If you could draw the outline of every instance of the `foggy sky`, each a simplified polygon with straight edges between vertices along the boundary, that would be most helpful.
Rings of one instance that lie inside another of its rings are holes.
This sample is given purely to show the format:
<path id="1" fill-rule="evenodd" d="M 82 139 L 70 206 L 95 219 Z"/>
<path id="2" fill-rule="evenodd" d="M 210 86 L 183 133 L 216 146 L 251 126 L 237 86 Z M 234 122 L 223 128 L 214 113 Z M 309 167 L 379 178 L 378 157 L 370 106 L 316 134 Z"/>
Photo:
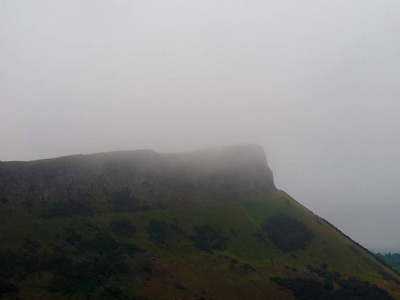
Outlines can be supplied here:
<path id="1" fill-rule="evenodd" d="M 286 191 L 301 203 L 332 223 L 352 238 L 373 251 L 400 251 L 400 133 L 400 2 L 396 0 L 270 1 L 218 1 L 202 0 L 172 1 L 133 0 L 43 1 L 1 0 L 0 5 L 0 160 L 29 160 L 74 154 L 146 148 L 162 152 L 187 151 L 200 148 L 238 143 L 257 143 L 264 147 L 277 187 Z"/>

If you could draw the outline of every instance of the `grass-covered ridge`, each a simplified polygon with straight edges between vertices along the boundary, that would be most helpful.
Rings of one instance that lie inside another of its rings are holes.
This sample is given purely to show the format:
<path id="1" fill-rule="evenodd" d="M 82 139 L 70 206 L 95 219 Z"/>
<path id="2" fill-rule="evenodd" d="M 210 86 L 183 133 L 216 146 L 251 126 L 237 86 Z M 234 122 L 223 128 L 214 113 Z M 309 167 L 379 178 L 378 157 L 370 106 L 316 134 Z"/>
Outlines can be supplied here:
<path id="1" fill-rule="evenodd" d="M 313 287 L 315 299 L 332 299 L 338 295 L 346 299 L 363 299 L 362 295 L 377 295 L 384 299 L 400 299 L 400 277 L 371 254 L 323 219 L 315 215 L 286 194 L 276 189 L 262 148 L 255 145 L 238 145 L 177 154 L 163 154 L 148 150 L 73 156 L 33 162 L 0 162 L 0 298 L 7 299 L 238 299 L 299 299 L 308 294 L 301 289 Z"/>
<path id="2" fill-rule="evenodd" d="M 324 291 L 324 276 L 315 271 L 323 264 L 331 272 L 341 273 L 342 284 L 355 277 L 366 287 L 374 285 L 379 289 L 384 287 L 394 299 L 400 298 L 399 277 L 381 264 L 372 256 L 321 219 L 282 192 L 275 197 L 257 197 L 245 202 L 232 202 L 190 206 L 176 204 L 169 207 L 124 212 L 115 210 L 112 203 L 91 203 L 91 215 L 74 214 L 67 216 L 44 217 L 47 206 L 2 213 L 0 225 L 0 238 L 3 242 L 0 246 L 0 265 L 4 266 L 0 278 L 2 297 L 12 299 L 17 295 L 23 299 L 42 299 L 67 298 L 79 299 L 88 295 L 98 299 L 168 299 L 175 297 L 186 299 L 264 299 L 268 294 L 274 299 L 294 299 L 296 291 L 281 288 L 290 285 L 287 280 L 298 278 L 320 282 Z M 301 230 L 309 239 L 299 247 L 296 243 L 298 231 L 293 237 L 294 247 L 282 248 L 274 235 L 266 230 L 266 225 L 280 223 L 300 225 Z M 332 293 L 343 287 L 333 280 Z"/>

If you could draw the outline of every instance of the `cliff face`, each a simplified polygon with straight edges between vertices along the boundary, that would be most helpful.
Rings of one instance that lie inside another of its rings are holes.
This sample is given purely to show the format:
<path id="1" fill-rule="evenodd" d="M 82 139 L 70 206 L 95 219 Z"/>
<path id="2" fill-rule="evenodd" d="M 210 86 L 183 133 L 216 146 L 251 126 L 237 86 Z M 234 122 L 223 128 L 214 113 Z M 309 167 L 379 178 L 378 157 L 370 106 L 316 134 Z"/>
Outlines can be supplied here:
<path id="1" fill-rule="evenodd" d="M 45 160 L 25 162 L 0 162 L 0 210 L 14 209 L 19 207 L 59 201 L 75 201 L 84 200 L 107 201 L 115 194 L 123 190 L 130 189 L 132 196 L 146 203 L 156 203 L 165 204 L 176 203 L 218 201 L 245 201 L 248 197 L 263 193 L 273 193 L 275 188 L 271 171 L 268 166 L 263 149 L 259 146 L 247 144 L 208 149 L 185 153 L 158 153 L 148 150 L 103 153 L 87 155 L 78 155 Z"/>

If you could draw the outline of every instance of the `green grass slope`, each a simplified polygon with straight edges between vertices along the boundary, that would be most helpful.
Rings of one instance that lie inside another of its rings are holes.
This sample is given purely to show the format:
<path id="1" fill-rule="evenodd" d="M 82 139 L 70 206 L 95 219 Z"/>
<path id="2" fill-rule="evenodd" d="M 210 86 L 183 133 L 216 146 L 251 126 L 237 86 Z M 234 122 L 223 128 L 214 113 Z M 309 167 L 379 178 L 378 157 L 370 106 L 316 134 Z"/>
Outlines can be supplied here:
<path id="1" fill-rule="evenodd" d="M 400 299 L 400 276 L 376 260 L 374 256 L 344 235 L 327 222 L 314 214 L 283 192 L 277 191 L 274 196 L 268 194 L 251 197 L 245 201 L 212 203 L 189 205 L 178 204 L 162 207 L 131 206 L 128 212 L 121 208 L 121 201 L 79 204 L 76 208 L 74 203 L 59 205 L 50 204 L 0 213 L 0 299 L 112 299 Z"/>

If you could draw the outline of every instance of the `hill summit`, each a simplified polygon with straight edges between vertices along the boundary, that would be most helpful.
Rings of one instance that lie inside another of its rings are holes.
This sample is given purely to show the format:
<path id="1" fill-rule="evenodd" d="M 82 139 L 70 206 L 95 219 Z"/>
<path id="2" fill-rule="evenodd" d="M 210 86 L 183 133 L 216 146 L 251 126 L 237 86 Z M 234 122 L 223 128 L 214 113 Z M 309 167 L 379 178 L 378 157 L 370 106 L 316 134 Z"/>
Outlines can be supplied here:
<path id="1" fill-rule="evenodd" d="M 145 150 L 78 155 L 27 162 L 0 162 L 0 299 L 191 299 L 195 300 L 258 299 L 387 300 L 400 299 L 400 276 L 367 250 L 344 234 L 327 221 L 310 211 L 284 192 L 276 189 L 263 149 L 256 145 L 243 144 L 195 151 L 186 153 L 161 153 Z"/>
<path id="2" fill-rule="evenodd" d="M 189 203 L 209 201 L 213 202 L 217 201 L 244 200 L 251 195 L 275 191 L 272 173 L 268 166 L 264 152 L 260 146 L 249 144 L 242 144 L 201 150 L 185 153 L 159 153 L 149 150 L 123 151 L 85 155 L 78 155 L 26 162 L 0 162 L 0 209 L 4 210 L 52 202 L 85 200 L 107 201 L 113 193 L 117 192 L 124 188 L 130 188 L 137 198 L 149 204 L 157 203 L 167 205 L 173 203 Z M 169 185 L 175 188 L 165 191 Z"/>

